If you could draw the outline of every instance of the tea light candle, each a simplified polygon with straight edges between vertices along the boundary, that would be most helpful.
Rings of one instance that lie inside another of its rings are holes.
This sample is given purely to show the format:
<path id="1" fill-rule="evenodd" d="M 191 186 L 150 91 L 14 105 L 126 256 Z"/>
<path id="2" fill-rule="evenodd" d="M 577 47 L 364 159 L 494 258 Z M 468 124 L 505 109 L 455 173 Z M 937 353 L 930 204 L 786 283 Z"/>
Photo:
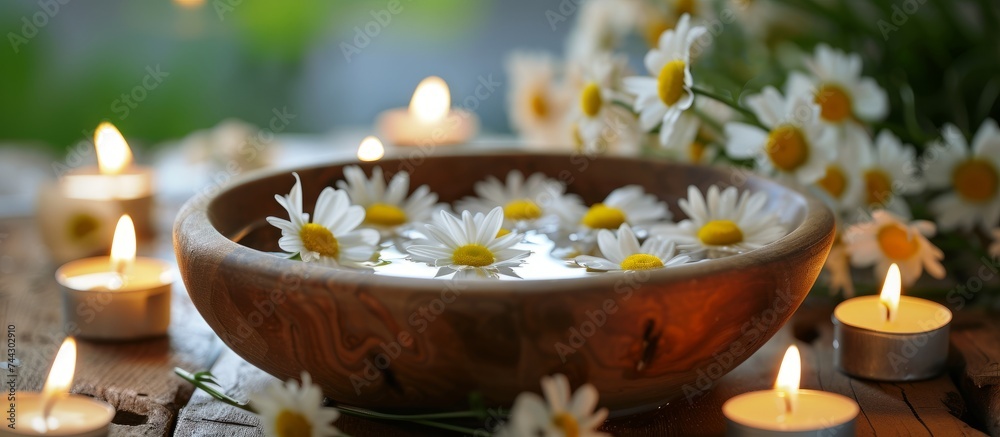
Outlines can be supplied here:
<path id="1" fill-rule="evenodd" d="M 87 396 L 67 393 L 73 381 L 76 364 L 76 343 L 71 336 L 64 341 L 56 356 L 41 393 L 15 393 L 14 399 L 10 401 L 14 419 L 13 425 L 0 427 L 0 437 L 9 436 L 52 436 L 95 437 L 107 435 L 109 425 L 115 414 L 114 408 L 106 403 Z"/>
<path id="2" fill-rule="evenodd" d="M 66 172 L 55 185 L 43 188 L 40 192 L 38 216 L 45 231 L 46 242 L 57 259 L 67 260 L 107 250 L 107 240 L 91 239 L 88 246 L 75 251 L 66 248 L 83 236 L 77 234 L 86 230 L 100 231 L 106 229 L 109 235 L 117 218 L 124 214 L 130 215 L 136 224 L 137 234 L 141 239 L 150 239 L 154 234 L 153 197 L 153 173 L 151 169 L 134 165 L 131 150 L 121 133 L 111 123 L 103 122 L 97 128 L 94 137 L 98 165 L 78 168 Z"/>
<path id="3" fill-rule="evenodd" d="M 398 108 L 386 111 L 379 116 L 377 124 L 382 136 L 392 143 L 407 146 L 427 146 L 462 143 L 471 138 L 478 129 L 478 119 L 472 112 L 451 108 L 450 91 L 445 81 L 439 77 L 431 76 L 421 81 L 414 92 L 408 109 Z"/>
<path id="4" fill-rule="evenodd" d="M 174 269 L 168 263 L 156 259 L 136 257 L 136 240 L 133 225 L 129 215 L 121 216 L 116 228 L 110 256 L 85 258 L 65 264 L 56 273 L 57 282 L 62 286 L 64 293 L 64 311 L 67 323 L 77 328 L 79 337 L 102 340 L 128 340 L 162 335 L 166 334 L 170 319 L 171 286 L 174 280 Z"/>
<path id="5" fill-rule="evenodd" d="M 801 373 L 801 362 L 798 348 L 792 345 L 786 352 L 781 364 L 774 389 L 747 393 L 733 397 L 724 403 L 723 412 L 727 420 L 727 436 L 854 436 L 854 420 L 859 412 L 859 407 L 854 401 L 842 395 L 814 390 L 803 390 L 799 388 Z"/>
<path id="6" fill-rule="evenodd" d="M 893 263 L 889 270 L 880 295 L 852 298 L 838 305 L 833 313 L 834 331 L 835 365 L 843 372 L 854 377 L 885 381 L 907 381 L 925 379 L 940 375 L 944 370 L 949 348 L 949 324 L 953 316 L 945 306 L 927 300 L 901 295 L 901 281 L 899 267 Z"/>

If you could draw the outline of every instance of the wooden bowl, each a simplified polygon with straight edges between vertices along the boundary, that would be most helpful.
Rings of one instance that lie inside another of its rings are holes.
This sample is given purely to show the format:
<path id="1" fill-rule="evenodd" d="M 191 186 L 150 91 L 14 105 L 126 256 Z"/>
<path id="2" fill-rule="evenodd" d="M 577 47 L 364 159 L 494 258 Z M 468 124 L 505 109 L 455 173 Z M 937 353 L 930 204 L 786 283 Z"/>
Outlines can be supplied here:
<path id="1" fill-rule="evenodd" d="M 520 391 L 539 391 L 541 376 L 565 373 L 575 386 L 589 381 L 599 389 L 601 404 L 617 415 L 652 409 L 683 396 L 691 400 L 756 351 L 786 322 L 807 294 L 820 271 L 834 238 L 834 215 L 820 202 L 779 184 L 736 169 L 692 166 L 649 159 L 513 153 L 507 154 L 426 157 L 359 164 L 367 171 L 379 164 L 390 175 L 402 169 L 411 172 L 411 188 L 426 183 L 448 203 L 472 193 L 472 184 L 490 174 L 502 178 L 510 171 L 541 172 L 563 181 L 589 204 L 601 201 L 613 188 L 636 183 L 668 203 L 677 221 L 683 216 L 676 203 L 691 183 L 704 190 L 713 184 L 769 193 L 767 210 L 775 212 L 792 230 L 777 242 L 745 254 L 667 269 L 558 280 L 491 281 L 408 278 L 342 271 L 285 259 L 264 252 L 277 250 L 279 230 L 267 224 L 264 217 L 286 215 L 272 196 L 287 193 L 294 182 L 288 171 L 255 177 L 187 202 L 175 223 L 174 242 L 180 270 L 194 304 L 225 343 L 249 362 L 284 380 L 308 371 L 330 399 L 347 404 L 384 410 L 441 410 L 465 408 L 469 394 L 478 391 L 489 403 L 509 405 Z M 342 165 L 325 165 L 297 170 L 302 179 L 306 211 L 310 212 L 321 189 L 342 179 Z"/>

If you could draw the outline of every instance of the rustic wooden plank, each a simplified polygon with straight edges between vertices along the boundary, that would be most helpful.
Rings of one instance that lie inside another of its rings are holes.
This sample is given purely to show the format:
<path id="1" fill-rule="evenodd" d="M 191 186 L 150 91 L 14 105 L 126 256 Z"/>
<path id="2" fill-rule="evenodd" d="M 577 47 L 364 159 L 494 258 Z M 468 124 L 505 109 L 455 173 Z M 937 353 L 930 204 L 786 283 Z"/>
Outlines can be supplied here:
<path id="1" fill-rule="evenodd" d="M 91 395 L 110 402 L 118 411 L 110 431 L 111 436 L 170 436 L 178 410 L 186 403 L 192 392 L 192 387 L 172 374 L 173 367 L 205 367 L 212 364 L 222 344 L 197 313 L 181 285 L 174 287 L 172 301 L 173 318 L 169 337 L 146 341 L 119 343 L 98 343 L 79 340 L 77 371 L 72 392 Z M 61 295 L 53 276 L 56 266 L 50 264 L 32 221 L 28 219 L 10 219 L 0 221 L 0 234 L 9 235 L 0 245 L 0 258 L 9 263 L 0 284 L 0 314 L 4 315 L 4 326 L 15 325 L 17 359 L 21 361 L 17 382 L 18 391 L 39 391 L 55 353 L 64 336 Z M 169 238 L 165 238 L 140 251 L 171 260 Z"/>
<path id="2" fill-rule="evenodd" d="M 980 312 L 965 311 L 957 314 L 951 328 L 951 342 L 963 362 L 966 377 L 976 386 L 981 387 L 992 385 L 1000 385 L 1000 334 L 1000 321 Z"/>

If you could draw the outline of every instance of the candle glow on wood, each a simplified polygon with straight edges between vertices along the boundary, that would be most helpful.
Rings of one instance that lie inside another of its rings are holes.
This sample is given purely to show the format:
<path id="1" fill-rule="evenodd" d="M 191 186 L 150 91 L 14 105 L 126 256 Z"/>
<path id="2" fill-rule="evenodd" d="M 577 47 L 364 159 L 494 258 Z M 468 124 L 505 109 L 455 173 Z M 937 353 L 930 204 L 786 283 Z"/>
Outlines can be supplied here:
<path id="1" fill-rule="evenodd" d="M 451 106 L 450 95 L 450 91 L 446 82 L 438 76 L 432 76 L 426 78 L 419 83 L 414 92 L 409 105 L 409 110 L 410 114 L 419 120 L 426 123 L 433 123 L 444 119 L 448 114 Z"/>
<path id="2" fill-rule="evenodd" d="M 67 395 L 72 383 L 75 371 L 77 351 L 75 340 L 71 337 L 67 337 L 62 344 L 57 354 L 42 390 L 42 416 L 31 425 L 38 431 L 42 432 L 56 428 L 60 425 L 49 418 L 51 412 L 56 400 Z"/>
<path id="3" fill-rule="evenodd" d="M 879 300 L 885 309 L 885 320 L 890 323 L 895 320 L 898 311 L 901 292 L 901 276 L 899 268 L 897 264 L 893 263 L 889 269 L 883 286 L 881 291 Z"/>
<path id="4" fill-rule="evenodd" d="M 135 262 L 137 250 L 136 237 L 133 221 L 129 215 L 123 215 L 119 220 L 117 224 L 111 249 L 110 257 L 111 271 L 117 273 L 121 278 L 123 283 L 118 286 L 124 285 L 125 279 Z"/>
<path id="5" fill-rule="evenodd" d="M 369 136 L 364 138 L 360 144 L 357 153 L 358 159 L 362 161 L 376 161 L 380 159 L 384 156 L 384 147 L 381 141 L 376 136 Z"/>
<path id="6" fill-rule="evenodd" d="M 99 169 L 101 174 L 108 175 L 114 175 L 121 174 L 132 162 L 132 153 L 126 141 L 120 132 L 115 126 L 108 122 L 102 122 L 95 131 L 94 138 L 95 145 Z"/>
<path id="7" fill-rule="evenodd" d="M 799 351 L 796 346 L 792 345 L 787 350 L 782 360 L 776 380 L 774 388 L 780 392 L 785 401 L 785 411 L 790 414 L 794 411 L 796 406 L 801 376 L 801 359 Z"/>

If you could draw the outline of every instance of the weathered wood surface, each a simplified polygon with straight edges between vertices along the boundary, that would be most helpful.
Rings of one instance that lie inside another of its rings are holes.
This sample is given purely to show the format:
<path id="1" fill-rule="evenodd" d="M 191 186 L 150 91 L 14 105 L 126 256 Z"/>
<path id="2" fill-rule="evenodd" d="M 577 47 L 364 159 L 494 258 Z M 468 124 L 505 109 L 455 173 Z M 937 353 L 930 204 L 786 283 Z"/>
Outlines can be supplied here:
<path id="1" fill-rule="evenodd" d="M 793 341 L 801 348 L 804 361 L 803 386 L 842 393 L 858 400 L 863 412 L 858 421 L 858 435 L 984 435 L 973 426 L 1000 436 L 1000 387 L 993 382 L 1000 328 L 997 317 L 968 311 L 957 312 L 952 334 L 953 379 L 945 376 L 928 381 L 903 384 L 876 383 L 850 379 L 832 369 L 828 303 L 810 306 L 808 301 L 790 323 L 756 354 L 691 403 L 682 398 L 654 412 L 607 422 L 606 430 L 620 436 L 719 435 L 725 430 L 720 405 L 735 394 L 770 387 L 785 348 Z M 175 432 L 180 436 L 262 436 L 256 417 L 216 401 L 199 392 L 191 396 L 192 388 L 172 373 L 174 365 L 195 371 L 209 368 L 240 398 L 276 380 L 227 350 L 194 311 L 181 283 L 174 288 L 174 317 L 169 338 L 146 342 L 120 343 L 80 343 L 79 372 L 72 390 L 106 399 L 119 409 L 111 436 L 167 436 Z M 52 276 L 56 266 L 50 265 L 30 219 L 0 220 L 0 310 L 7 324 L 16 325 L 17 356 L 21 361 L 18 389 L 39 390 L 62 336 L 60 297 Z M 336 425 L 353 436 L 392 435 L 406 436 L 449 435 L 434 429 L 342 417 Z M 170 240 L 160 240 L 154 251 L 158 256 L 170 259 Z"/>
<path id="2" fill-rule="evenodd" d="M 112 404 L 118 410 L 110 431 L 110 436 L 170 436 L 179 410 L 186 403 L 193 391 L 191 386 L 173 375 L 173 367 L 200 368 L 211 366 L 221 349 L 221 343 L 196 312 L 182 286 L 173 289 L 172 318 L 169 337 L 148 341 L 121 343 L 96 343 L 79 340 L 77 370 L 72 392 L 95 396 Z M 35 228 L 29 219 L 0 220 L 0 235 L 7 235 L 0 243 L 0 259 L 2 263 L 2 277 L 0 281 L 0 310 L 4 326 L 15 325 L 16 357 L 22 362 L 18 369 L 17 391 L 40 391 L 56 351 L 64 338 L 61 294 L 54 279 L 54 271 L 58 266 L 51 265 Z M 169 248 L 170 241 L 159 241 L 153 248 L 156 256 L 172 260 L 171 252 L 156 249 Z"/>

